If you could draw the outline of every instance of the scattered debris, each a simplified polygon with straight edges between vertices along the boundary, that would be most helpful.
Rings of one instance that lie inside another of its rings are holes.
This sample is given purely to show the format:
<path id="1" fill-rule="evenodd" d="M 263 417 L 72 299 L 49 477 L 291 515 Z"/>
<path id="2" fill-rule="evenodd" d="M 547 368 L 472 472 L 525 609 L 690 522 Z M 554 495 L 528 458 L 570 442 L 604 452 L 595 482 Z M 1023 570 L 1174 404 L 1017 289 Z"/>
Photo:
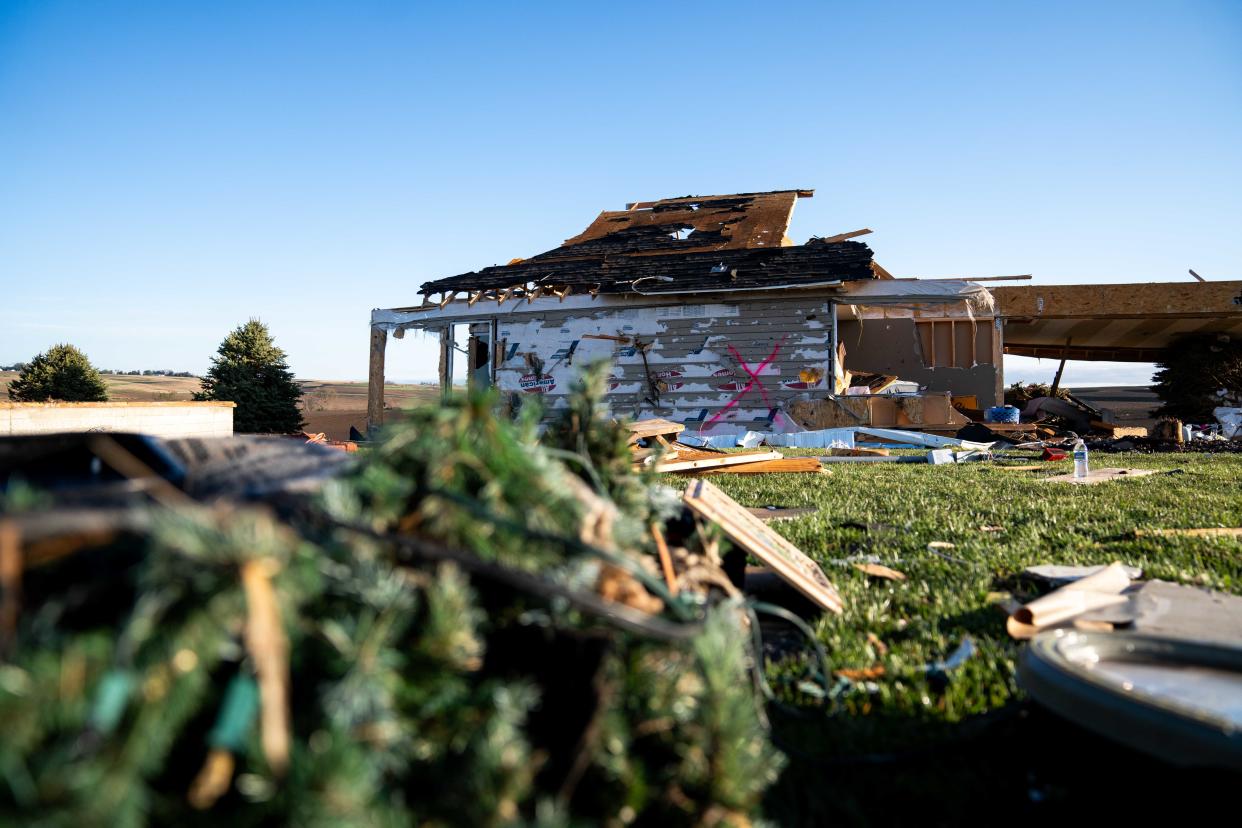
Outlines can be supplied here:
<path id="1" fill-rule="evenodd" d="M 890 456 L 889 450 L 881 448 L 866 448 L 856 447 L 852 448 L 838 447 L 830 448 L 829 456 L 840 457 L 885 457 Z"/>
<path id="2" fill-rule="evenodd" d="M 958 669 L 967 661 L 977 653 L 977 647 L 973 638 L 967 634 L 962 640 L 957 648 L 946 658 L 924 666 L 923 670 L 927 673 L 929 682 L 942 685 L 947 684 L 951 672 Z"/>
<path id="3" fill-rule="evenodd" d="M 1020 639 L 1033 637 L 1040 630 L 1067 621 L 1091 611 L 1128 602 L 1121 594 L 1132 582 L 1126 568 L 1119 561 L 1110 565 L 1089 576 L 1078 579 L 1052 592 L 1026 604 L 1010 617 L 1007 626 L 1010 636 Z"/>
<path id="4" fill-rule="evenodd" d="M 790 508 L 772 506 L 752 507 L 747 510 L 761 520 L 767 521 L 792 519 L 810 514 L 816 513 L 818 509 L 814 507 L 796 508 Z"/>
<path id="5" fill-rule="evenodd" d="M 881 564 L 873 563 L 854 563 L 852 567 L 869 576 L 884 579 L 898 581 L 903 581 L 908 578 L 904 573 Z"/>
<path id="6" fill-rule="evenodd" d="M 963 565 L 968 563 L 961 559 L 948 554 L 942 550 L 955 549 L 956 545 L 950 542 L 942 541 L 933 541 L 928 543 L 926 549 L 934 555 L 952 563 Z"/>
<path id="7" fill-rule="evenodd" d="M 870 667 L 862 668 L 843 668 L 834 670 L 833 675 L 839 678 L 843 678 L 853 682 L 878 679 L 886 676 L 886 670 L 884 666 L 878 664 Z"/>

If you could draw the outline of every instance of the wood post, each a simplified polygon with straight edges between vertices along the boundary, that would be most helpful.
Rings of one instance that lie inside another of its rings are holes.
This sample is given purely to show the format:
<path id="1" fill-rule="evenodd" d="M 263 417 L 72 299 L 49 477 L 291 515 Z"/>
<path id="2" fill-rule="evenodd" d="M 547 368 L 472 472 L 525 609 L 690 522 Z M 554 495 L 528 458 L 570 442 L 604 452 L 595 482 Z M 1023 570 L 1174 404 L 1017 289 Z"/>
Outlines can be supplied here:
<path id="1" fill-rule="evenodd" d="M 451 324 L 440 331 L 440 348 L 438 372 L 441 395 L 446 396 L 450 393 L 452 380 L 452 364 L 453 350 L 452 328 Z"/>
<path id="2" fill-rule="evenodd" d="M 368 385 L 367 418 L 367 436 L 384 424 L 384 372 L 387 331 L 379 327 L 371 328 Z"/>
<path id="3" fill-rule="evenodd" d="M 1067 357 L 1068 350 L 1072 340 L 1068 337 L 1063 348 L 1060 362 L 1051 389 L 1050 396 L 1056 398 L 1061 380 Z"/>
<path id="4" fill-rule="evenodd" d="M 1004 405 L 1004 365 L 1003 361 L 1004 353 L 1004 323 L 1002 318 L 998 315 L 992 319 L 993 328 L 992 335 L 992 361 L 995 376 L 994 397 L 991 405 Z M 991 406 L 980 406 L 985 408 Z"/>

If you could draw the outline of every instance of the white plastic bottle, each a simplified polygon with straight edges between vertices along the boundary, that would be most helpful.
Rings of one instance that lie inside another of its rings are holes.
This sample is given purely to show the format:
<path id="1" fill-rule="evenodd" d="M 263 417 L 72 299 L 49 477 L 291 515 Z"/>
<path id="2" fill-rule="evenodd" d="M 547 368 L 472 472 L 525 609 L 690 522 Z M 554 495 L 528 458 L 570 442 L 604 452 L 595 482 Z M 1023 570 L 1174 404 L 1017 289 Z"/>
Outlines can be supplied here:
<path id="1" fill-rule="evenodd" d="M 1086 445 L 1082 439 L 1079 437 L 1073 445 L 1074 475 L 1075 478 L 1086 478 L 1088 475 L 1088 453 Z"/>

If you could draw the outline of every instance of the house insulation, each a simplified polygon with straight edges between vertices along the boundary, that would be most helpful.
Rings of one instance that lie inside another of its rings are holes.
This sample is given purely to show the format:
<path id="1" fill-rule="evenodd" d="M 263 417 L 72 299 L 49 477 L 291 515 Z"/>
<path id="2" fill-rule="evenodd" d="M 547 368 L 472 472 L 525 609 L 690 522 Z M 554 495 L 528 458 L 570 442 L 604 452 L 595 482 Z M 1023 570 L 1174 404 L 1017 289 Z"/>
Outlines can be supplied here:
<path id="1" fill-rule="evenodd" d="M 850 394 L 851 377 L 900 376 L 931 392 L 970 394 L 989 404 L 1000 396 L 1001 341 L 989 292 L 970 281 L 893 279 L 873 258 L 859 231 L 793 244 L 786 234 L 796 199 L 813 195 L 810 189 L 638 201 L 619 211 L 605 211 L 583 232 L 552 251 L 421 285 L 422 305 L 372 311 L 371 425 L 382 418 L 383 358 L 387 337 L 418 329 L 440 336 L 440 379 L 447 390 L 461 359 L 471 386 L 494 386 L 507 395 L 541 395 L 549 411 L 561 406 L 581 366 L 602 359 L 611 363 L 608 403 L 619 416 L 669 418 L 705 432 L 797 430 L 787 411 L 792 404 Z M 455 346 L 469 332 L 465 352 Z"/>

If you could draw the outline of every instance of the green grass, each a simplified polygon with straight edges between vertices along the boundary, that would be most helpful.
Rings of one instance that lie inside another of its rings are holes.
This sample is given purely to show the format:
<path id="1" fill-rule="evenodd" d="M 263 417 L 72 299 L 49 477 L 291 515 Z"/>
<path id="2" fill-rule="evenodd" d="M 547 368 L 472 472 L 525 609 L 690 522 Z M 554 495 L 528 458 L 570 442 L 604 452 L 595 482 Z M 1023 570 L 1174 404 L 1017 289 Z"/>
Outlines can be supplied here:
<path id="1" fill-rule="evenodd" d="M 1045 483 L 1039 478 L 1068 471 L 1068 463 L 1050 463 L 1048 471 L 1006 471 L 994 465 L 835 464 L 828 475 L 716 475 L 710 479 L 745 506 L 816 507 L 816 513 L 771 525 L 817 561 L 840 590 L 846 606 L 843 616 L 823 615 L 813 623 L 835 669 L 884 665 L 886 676 L 844 691 L 836 710 L 773 718 L 777 735 L 798 753 L 774 795 L 774 815 L 791 824 L 845 817 L 855 822 L 871 813 L 878 802 L 928 802 L 958 815 L 970 813 L 969 802 L 990 802 L 1008 807 L 1033 801 L 1028 782 L 1005 775 L 999 755 L 973 755 L 992 735 L 951 749 L 959 764 L 937 762 L 915 774 L 892 776 L 902 763 L 858 762 L 861 754 L 918 751 L 956 738 L 1000 712 L 1021 708 L 1024 700 L 1015 678 L 1019 644 L 1010 639 L 989 593 L 1010 592 L 1020 599 L 1030 594 L 1031 584 L 1018 577 L 1025 567 L 1041 563 L 1104 564 L 1117 560 L 1143 568 L 1145 576 L 1242 594 L 1242 543 L 1235 539 L 1134 538 L 1136 528 L 1242 526 L 1242 456 L 1191 454 L 1137 455 L 1094 455 L 1094 466 L 1149 468 L 1173 473 L 1087 486 Z M 796 681 L 810 669 L 810 660 L 793 654 L 769 663 L 768 673 L 789 700 L 806 705 L 813 700 L 798 694 Z M 946 683 L 929 683 L 921 667 L 948 655 L 969 634 L 979 649 Z M 866 555 L 909 576 L 905 582 L 877 580 L 858 572 L 844 559 Z M 1052 801 L 1072 802 L 1082 791 L 1069 782 L 1054 787 Z M 1071 728 L 1068 738 L 1099 752 L 1112 749 Z M 1040 741 L 1028 722 L 1007 735 L 1006 739 Z M 931 541 L 950 541 L 952 562 L 927 550 Z M 1109 760 L 1145 769 L 1144 759 L 1124 753 Z M 1063 725 L 1028 711 L 1045 734 Z M 963 795 L 982 786 L 988 793 L 981 801 Z M 884 643 L 886 653 L 867 641 L 869 632 Z"/>

